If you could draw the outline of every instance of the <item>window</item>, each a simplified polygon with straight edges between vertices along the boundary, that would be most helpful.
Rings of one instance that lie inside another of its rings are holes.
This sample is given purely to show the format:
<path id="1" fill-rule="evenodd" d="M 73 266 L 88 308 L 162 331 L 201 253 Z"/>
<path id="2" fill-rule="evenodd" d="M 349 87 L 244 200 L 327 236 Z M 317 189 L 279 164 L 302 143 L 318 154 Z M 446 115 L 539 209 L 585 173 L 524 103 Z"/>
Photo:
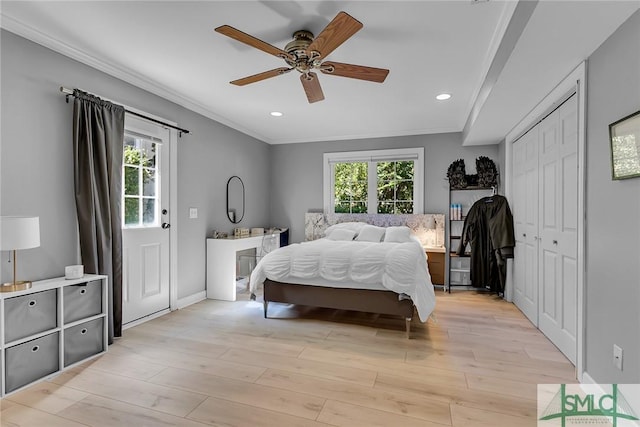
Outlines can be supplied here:
<path id="1" fill-rule="evenodd" d="M 123 201 L 123 214 L 124 227 L 128 228 L 139 227 L 151 227 L 158 226 L 158 216 L 159 202 L 158 185 L 159 177 L 156 159 L 160 147 L 158 143 L 148 138 L 138 136 L 132 133 L 126 133 L 124 141 L 123 166 L 124 170 L 123 177 L 124 182 Z"/>
<path id="2" fill-rule="evenodd" d="M 334 164 L 334 171 L 333 175 L 334 179 L 334 189 L 335 213 L 367 213 L 368 193 L 368 162 L 344 162 Z"/>
<path id="3" fill-rule="evenodd" d="M 423 148 L 386 150 L 335 153 L 324 153 L 324 207 L 326 212 L 337 213 L 404 214 L 423 213 Z"/>

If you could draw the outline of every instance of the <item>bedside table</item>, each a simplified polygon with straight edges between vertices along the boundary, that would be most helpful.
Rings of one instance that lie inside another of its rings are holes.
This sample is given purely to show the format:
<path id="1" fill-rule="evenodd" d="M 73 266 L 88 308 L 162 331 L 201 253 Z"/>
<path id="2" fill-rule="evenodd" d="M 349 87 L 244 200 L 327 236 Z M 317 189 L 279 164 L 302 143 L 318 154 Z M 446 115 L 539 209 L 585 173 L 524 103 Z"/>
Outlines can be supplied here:
<path id="1" fill-rule="evenodd" d="M 427 259 L 429 271 L 431 278 L 432 283 L 435 285 L 444 285 L 445 281 L 445 257 L 444 248 L 433 248 L 425 247 L 425 251 L 427 255 Z"/>

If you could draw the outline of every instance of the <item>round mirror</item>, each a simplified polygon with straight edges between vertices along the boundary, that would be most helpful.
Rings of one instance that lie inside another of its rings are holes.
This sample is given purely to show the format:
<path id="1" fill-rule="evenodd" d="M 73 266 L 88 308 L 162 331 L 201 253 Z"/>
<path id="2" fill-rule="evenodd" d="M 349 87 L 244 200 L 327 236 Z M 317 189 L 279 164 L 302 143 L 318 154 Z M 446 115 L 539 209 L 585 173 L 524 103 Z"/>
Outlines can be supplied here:
<path id="1" fill-rule="evenodd" d="M 237 176 L 233 176 L 228 180 L 227 184 L 226 205 L 228 218 L 232 223 L 237 224 L 241 222 L 244 216 L 245 210 L 245 191 L 243 181 Z"/>

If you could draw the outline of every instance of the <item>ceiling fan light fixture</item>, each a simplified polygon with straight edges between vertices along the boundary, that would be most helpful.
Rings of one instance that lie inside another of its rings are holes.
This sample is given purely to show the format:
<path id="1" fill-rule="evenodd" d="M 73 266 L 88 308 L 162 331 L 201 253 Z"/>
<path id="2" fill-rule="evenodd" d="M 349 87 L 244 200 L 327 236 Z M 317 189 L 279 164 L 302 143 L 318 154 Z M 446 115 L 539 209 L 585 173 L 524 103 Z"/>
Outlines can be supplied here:
<path id="1" fill-rule="evenodd" d="M 287 44 L 283 50 L 228 25 L 217 27 L 214 31 L 284 60 L 289 67 L 281 67 L 256 74 L 229 82 L 238 86 L 243 86 L 261 81 L 287 73 L 293 70 L 299 71 L 301 82 L 309 103 L 319 102 L 325 98 L 315 71 L 331 75 L 380 83 L 384 81 L 390 70 L 336 62 L 324 62 L 325 58 L 362 28 L 363 24 L 345 12 L 339 12 L 333 20 L 315 37 L 310 31 L 304 30 L 296 31 L 293 35 L 293 40 Z"/>
<path id="2" fill-rule="evenodd" d="M 445 93 L 443 93 L 436 96 L 436 99 L 440 101 L 447 100 L 451 98 L 451 94 Z"/>
<path id="3" fill-rule="evenodd" d="M 274 117 L 282 117 L 283 115 L 283 113 L 278 111 L 274 111 L 270 112 L 270 115 Z"/>

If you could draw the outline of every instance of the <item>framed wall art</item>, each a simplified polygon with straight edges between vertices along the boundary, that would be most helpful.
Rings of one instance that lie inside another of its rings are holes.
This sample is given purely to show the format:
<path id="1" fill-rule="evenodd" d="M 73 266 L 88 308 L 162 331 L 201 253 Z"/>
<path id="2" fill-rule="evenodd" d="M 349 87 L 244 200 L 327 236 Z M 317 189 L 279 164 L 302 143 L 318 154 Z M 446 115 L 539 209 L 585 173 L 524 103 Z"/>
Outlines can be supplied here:
<path id="1" fill-rule="evenodd" d="M 640 177 L 640 111 L 636 112 L 609 125 L 609 129 L 611 149 L 612 173 L 612 179 L 618 180 L 636 177 Z"/>

